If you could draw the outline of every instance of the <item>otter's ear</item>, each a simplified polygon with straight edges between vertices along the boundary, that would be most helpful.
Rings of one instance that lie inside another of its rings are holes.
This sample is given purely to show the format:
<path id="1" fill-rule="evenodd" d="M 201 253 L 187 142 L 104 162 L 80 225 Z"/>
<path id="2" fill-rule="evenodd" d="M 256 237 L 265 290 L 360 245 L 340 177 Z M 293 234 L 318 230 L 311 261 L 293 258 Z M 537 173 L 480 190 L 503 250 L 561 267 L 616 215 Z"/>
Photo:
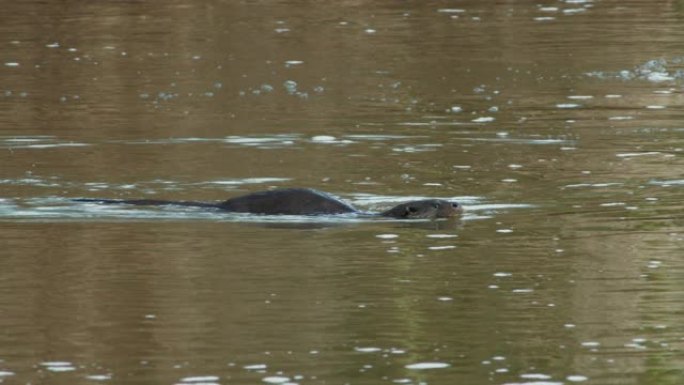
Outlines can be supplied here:
<path id="1" fill-rule="evenodd" d="M 406 206 L 404 216 L 409 216 L 418 212 L 418 208 L 417 208 L 413 206 Z"/>

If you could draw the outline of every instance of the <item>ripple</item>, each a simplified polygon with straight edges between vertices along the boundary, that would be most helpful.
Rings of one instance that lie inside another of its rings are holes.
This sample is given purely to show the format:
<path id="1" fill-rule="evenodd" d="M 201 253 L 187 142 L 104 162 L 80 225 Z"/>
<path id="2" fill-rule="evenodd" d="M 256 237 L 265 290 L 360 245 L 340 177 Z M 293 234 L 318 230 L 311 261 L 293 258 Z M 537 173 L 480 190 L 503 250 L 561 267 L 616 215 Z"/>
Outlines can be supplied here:
<path id="1" fill-rule="evenodd" d="M 468 212 L 486 211 L 502 210 L 511 209 L 519 209 L 532 208 L 536 207 L 535 205 L 523 203 L 501 203 L 497 204 L 469 204 L 465 207 Z"/>
<path id="2" fill-rule="evenodd" d="M 19 149 L 42 149 L 66 147 L 79 147 L 90 146 L 90 144 L 79 142 L 67 141 L 59 139 L 53 136 L 18 136 L 16 137 L 0 137 L 0 148 Z"/>
<path id="3" fill-rule="evenodd" d="M 346 135 L 343 137 L 355 140 L 381 141 L 393 140 L 400 139 L 407 139 L 425 137 L 423 136 L 397 135 L 383 134 L 364 134 L 362 135 L 359 134 L 355 135 Z"/>
<path id="4" fill-rule="evenodd" d="M 510 292 L 515 293 L 521 294 L 530 293 L 534 292 L 534 289 L 530 288 L 523 288 L 519 289 L 514 289 Z"/>
<path id="5" fill-rule="evenodd" d="M 291 178 L 267 177 L 263 177 L 259 178 L 245 178 L 231 179 L 210 181 L 204 182 L 194 183 L 194 185 L 233 185 L 256 184 L 273 183 L 284 182 L 292 180 Z"/>
<path id="6" fill-rule="evenodd" d="M 326 144 L 348 144 L 355 143 L 351 140 L 345 139 L 339 139 L 333 136 L 327 135 L 317 135 L 312 137 L 310 141 L 313 143 Z"/>
<path id="7" fill-rule="evenodd" d="M 395 239 L 399 237 L 399 235 L 397 234 L 380 234 L 376 235 L 376 238 L 385 239 Z"/>
<path id="8" fill-rule="evenodd" d="M 443 246 L 432 246 L 427 248 L 430 250 L 436 251 L 443 250 L 447 250 L 454 249 L 457 247 L 454 245 L 447 245 Z"/>
<path id="9" fill-rule="evenodd" d="M 267 136 L 263 136 L 259 137 L 255 136 L 250 137 L 246 136 L 230 136 L 223 139 L 223 142 L 227 143 L 253 147 L 254 146 L 272 145 L 289 146 L 300 136 L 291 134 L 281 134 L 283 135 Z"/>
<path id="10" fill-rule="evenodd" d="M 379 352 L 383 350 L 382 349 L 378 347 L 355 347 L 354 350 L 358 352 L 367 353 Z"/>
<path id="11" fill-rule="evenodd" d="M 684 179 L 680 179 L 678 180 L 653 180 L 649 182 L 649 184 L 654 185 L 665 186 L 680 185 L 684 185 Z"/>
<path id="12" fill-rule="evenodd" d="M 39 365 L 46 367 L 48 371 L 57 372 L 63 372 L 72 371 L 76 370 L 72 363 L 64 361 L 47 361 L 49 362 L 44 362 Z"/>
<path id="13" fill-rule="evenodd" d="M 86 375 L 85 378 L 90 380 L 97 381 L 104 381 L 111 380 L 112 376 L 111 374 L 94 374 L 92 375 Z"/>
<path id="14" fill-rule="evenodd" d="M 392 382 L 398 384 L 408 384 L 412 383 L 412 380 L 408 378 L 396 378 L 398 379 L 393 379 Z"/>
<path id="15" fill-rule="evenodd" d="M 290 377 L 278 376 L 268 376 L 263 378 L 262 377 L 262 381 L 267 383 L 274 384 L 282 384 L 290 381 Z"/>
<path id="16" fill-rule="evenodd" d="M 620 153 L 616 154 L 617 157 L 626 158 L 634 157 L 647 156 L 660 155 L 663 153 L 659 152 L 640 152 L 636 153 Z"/>
<path id="17" fill-rule="evenodd" d="M 479 117 L 472 120 L 471 121 L 475 123 L 483 123 L 492 122 L 496 119 L 493 117 Z"/>
<path id="18" fill-rule="evenodd" d="M 545 374 L 537 373 L 531 373 L 527 374 L 521 374 L 520 377 L 526 379 L 535 379 L 544 380 L 551 379 L 551 376 Z"/>
<path id="19" fill-rule="evenodd" d="M 620 186 L 624 184 L 623 183 L 615 182 L 609 182 L 607 183 L 585 183 L 573 184 L 562 186 L 562 188 L 581 188 L 585 187 L 600 188 L 616 186 Z"/>
<path id="20" fill-rule="evenodd" d="M 586 76 L 601 79 L 610 79 L 612 78 L 624 80 L 644 80 L 655 83 L 668 82 L 681 79 L 684 75 L 680 69 L 681 56 L 667 60 L 663 58 L 649 60 L 631 69 L 625 69 L 615 72 L 597 71 L 593 71 L 585 73 Z"/>
<path id="21" fill-rule="evenodd" d="M 505 383 L 502 385 L 563 385 L 563 382 L 547 381 L 529 381 L 531 382 L 513 383 Z"/>
<path id="22" fill-rule="evenodd" d="M 482 197 L 472 196 L 454 196 L 448 197 L 411 195 L 406 196 L 390 195 L 383 195 L 360 193 L 355 193 L 351 202 L 361 205 L 397 204 L 409 201 L 431 199 L 441 199 L 451 201 L 456 201 L 460 203 L 466 204 L 478 201 Z"/>
<path id="23" fill-rule="evenodd" d="M 187 377 L 183 378 L 179 381 L 189 383 L 196 383 L 200 382 L 204 383 L 211 382 L 215 382 L 219 380 L 219 376 L 190 376 L 192 377 Z"/>
<path id="24" fill-rule="evenodd" d="M 409 146 L 396 147 L 392 148 L 392 151 L 397 152 L 409 153 L 413 153 L 430 152 L 435 151 L 443 145 L 441 144 L 436 143 L 432 144 L 421 144 L 417 145 Z"/>
<path id="25" fill-rule="evenodd" d="M 418 362 L 420 363 L 416 363 L 405 365 L 405 368 L 413 370 L 421 370 L 436 369 L 440 369 L 450 367 L 450 364 L 441 362 Z"/>
<path id="26" fill-rule="evenodd" d="M 574 144 L 574 141 L 562 139 L 549 138 L 547 139 L 534 139 L 512 138 L 464 138 L 464 140 L 484 142 L 499 142 L 513 144 L 532 144 L 537 145 L 560 144 Z"/>

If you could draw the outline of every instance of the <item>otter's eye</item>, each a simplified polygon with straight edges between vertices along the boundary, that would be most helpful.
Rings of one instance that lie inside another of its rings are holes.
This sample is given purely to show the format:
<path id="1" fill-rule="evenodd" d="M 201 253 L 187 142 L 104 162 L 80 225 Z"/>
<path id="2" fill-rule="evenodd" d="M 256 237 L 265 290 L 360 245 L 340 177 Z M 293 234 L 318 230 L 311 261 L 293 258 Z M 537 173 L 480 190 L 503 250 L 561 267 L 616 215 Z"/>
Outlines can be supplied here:
<path id="1" fill-rule="evenodd" d="M 459 206 L 459 204 L 455 202 L 451 203 L 451 204 L 453 208 L 458 208 Z"/>

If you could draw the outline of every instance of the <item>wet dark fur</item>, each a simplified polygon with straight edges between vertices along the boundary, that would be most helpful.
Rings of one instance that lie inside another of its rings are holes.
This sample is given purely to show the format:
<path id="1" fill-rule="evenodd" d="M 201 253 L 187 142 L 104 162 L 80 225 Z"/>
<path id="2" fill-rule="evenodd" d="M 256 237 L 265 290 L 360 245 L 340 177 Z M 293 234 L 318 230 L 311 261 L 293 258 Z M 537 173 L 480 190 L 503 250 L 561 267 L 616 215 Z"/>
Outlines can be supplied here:
<path id="1" fill-rule="evenodd" d="M 313 189 L 292 188 L 258 192 L 234 198 L 218 203 L 211 203 L 187 201 L 139 200 L 95 199 L 75 199 L 73 201 L 109 204 L 157 205 L 168 205 L 215 208 L 231 212 L 248 213 L 270 215 L 323 215 L 353 213 L 358 212 L 355 208 L 331 195 Z M 462 210 L 459 203 L 436 199 L 430 199 L 405 203 L 378 214 L 382 216 L 396 218 L 437 218 L 452 217 L 458 215 Z"/>

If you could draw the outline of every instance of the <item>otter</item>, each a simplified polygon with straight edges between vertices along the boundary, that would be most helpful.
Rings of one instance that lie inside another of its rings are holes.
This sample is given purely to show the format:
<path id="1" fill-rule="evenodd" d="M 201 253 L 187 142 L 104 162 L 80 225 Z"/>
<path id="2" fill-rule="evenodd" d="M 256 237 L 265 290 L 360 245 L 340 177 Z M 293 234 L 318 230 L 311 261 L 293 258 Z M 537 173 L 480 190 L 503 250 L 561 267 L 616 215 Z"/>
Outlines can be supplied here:
<path id="1" fill-rule="evenodd" d="M 458 216 L 462 211 L 460 203 L 437 199 L 432 199 L 413 201 L 398 205 L 386 211 L 373 214 L 360 212 L 350 205 L 327 193 L 307 188 L 286 188 L 257 192 L 215 203 L 204 202 L 152 200 L 145 199 L 135 200 L 103 199 L 82 198 L 72 200 L 78 202 L 110 204 L 155 205 L 169 205 L 214 208 L 229 212 L 269 215 L 323 215 L 356 213 L 400 219 L 423 219 L 446 218 Z"/>

